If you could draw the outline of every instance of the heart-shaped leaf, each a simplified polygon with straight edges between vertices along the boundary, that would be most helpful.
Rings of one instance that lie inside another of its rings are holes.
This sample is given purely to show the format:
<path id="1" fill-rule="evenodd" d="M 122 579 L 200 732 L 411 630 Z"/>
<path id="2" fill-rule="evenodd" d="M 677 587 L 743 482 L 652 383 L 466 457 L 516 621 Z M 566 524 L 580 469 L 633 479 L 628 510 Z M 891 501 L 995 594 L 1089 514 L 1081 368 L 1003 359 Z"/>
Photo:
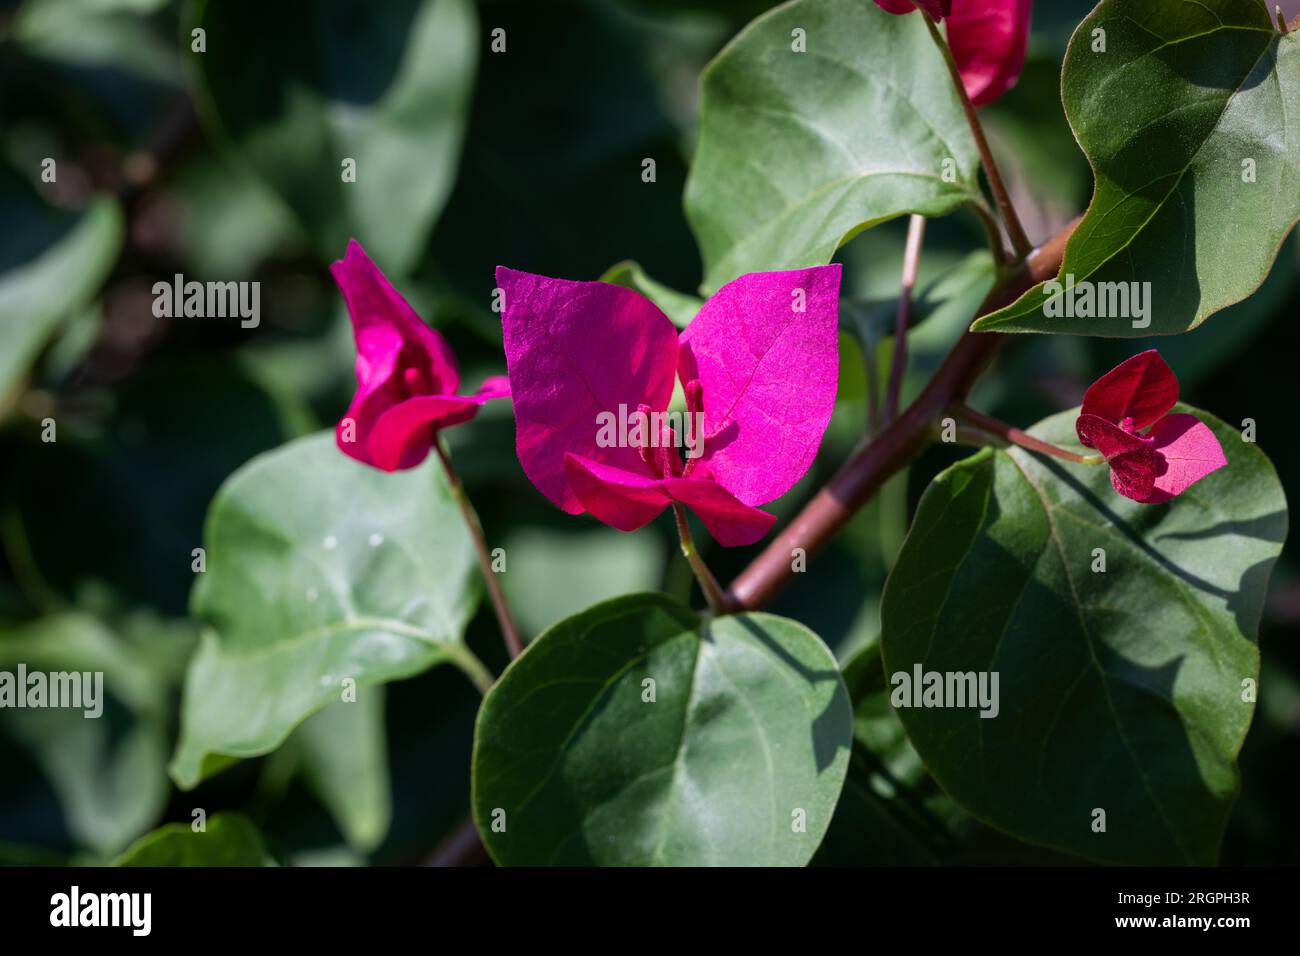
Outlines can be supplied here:
<path id="1" fill-rule="evenodd" d="M 476 727 L 471 800 L 479 830 L 494 859 L 501 864 L 702 865 L 803 865 L 813 856 L 829 824 L 845 774 L 851 737 L 851 710 L 835 660 L 817 636 L 795 622 L 764 613 L 706 619 L 660 595 L 632 595 L 600 604 L 555 625 L 534 641 L 485 697 Z"/>
<path id="2" fill-rule="evenodd" d="M 986 209 L 978 184 L 979 157 L 947 69 L 920 16 L 894 16 L 863 0 L 795 0 L 758 17 L 724 49 L 703 73 L 699 143 L 685 192 L 686 212 L 701 248 L 706 274 L 702 289 L 707 295 L 743 273 L 797 268 L 828 263 L 839 246 L 865 228 L 906 213 L 941 216 L 966 203 Z"/>
<path id="3" fill-rule="evenodd" d="M 390 274 L 402 274 L 414 264 L 454 182 L 466 120 L 479 39 L 473 5 L 466 0 L 396 0 L 380 4 L 349 0 L 314 3 L 296 0 L 250 6 L 215 2 L 201 4 L 195 25 L 206 30 L 206 52 L 193 56 L 202 90 L 197 98 L 215 132 L 231 143 L 234 153 L 288 204 L 326 259 L 341 256 L 349 238 L 356 237 Z"/>
<path id="4" fill-rule="evenodd" d="M 333 433 L 320 433 L 259 456 L 232 476 L 214 498 L 205 529 L 206 566 L 191 596 L 192 613 L 208 627 L 188 670 L 184 698 L 181 739 L 170 772 L 179 785 L 187 788 L 236 759 L 266 753 L 280 745 L 294 727 L 350 689 L 413 675 L 448 659 L 474 673 L 478 670 L 460 638 L 479 596 L 473 547 L 435 456 L 416 469 L 387 474 L 352 461 L 336 448 Z"/>
<path id="5" fill-rule="evenodd" d="M 192 823 L 171 823 L 141 838 L 113 862 L 117 867 L 252 867 L 275 866 L 276 862 L 266 848 L 260 833 L 251 822 L 240 814 L 227 813 L 214 816 L 206 821 L 204 830 L 194 831 Z"/>
<path id="6" fill-rule="evenodd" d="M 1256 0 L 1103 0 L 1073 35 L 1062 73 L 1062 99 L 1075 134 L 1093 167 L 1096 182 L 1092 203 L 1067 245 L 1058 285 L 1039 284 L 1011 305 L 976 322 L 974 329 L 1010 332 L 1056 332 L 1125 337 L 1182 332 L 1197 326 L 1208 316 L 1252 294 L 1269 273 L 1281 245 L 1300 217 L 1300 139 L 1293 132 L 1300 91 L 1300 35 L 1279 33 L 1265 4 Z"/>
<path id="7" fill-rule="evenodd" d="M 885 592 L 882 609 L 884 659 L 895 706 L 914 745 L 936 780 L 968 813 L 1021 839 L 1108 863 L 1213 863 L 1238 783 L 1236 756 L 1251 720 L 1260 661 L 1254 641 L 1268 577 L 1287 531 L 1286 503 L 1274 469 L 1260 449 L 1221 421 L 1182 406 L 1211 425 L 1229 463 L 1166 505 L 1143 505 L 1117 495 L 1104 467 L 1071 464 L 1018 449 L 982 451 L 942 472 L 927 489 Z M 1075 447 L 1075 410 L 1045 419 L 1031 433 L 1060 446 Z M 994 706 L 972 703 L 971 681 L 984 675 Z M 946 696 L 924 697 L 941 674 Z"/>

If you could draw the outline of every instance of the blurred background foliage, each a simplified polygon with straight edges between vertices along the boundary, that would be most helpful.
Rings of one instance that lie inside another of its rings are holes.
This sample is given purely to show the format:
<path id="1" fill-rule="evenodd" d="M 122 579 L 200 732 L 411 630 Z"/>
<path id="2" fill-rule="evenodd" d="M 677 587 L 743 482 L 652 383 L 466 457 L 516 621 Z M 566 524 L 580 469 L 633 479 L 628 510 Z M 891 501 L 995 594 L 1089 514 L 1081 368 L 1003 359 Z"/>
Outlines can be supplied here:
<path id="1" fill-rule="evenodd" d="M 353 389 L 351 329 L 326 267 L 354 234 L 458 353 L 468 382 L 504 370 L 491 298 L 494 265 L 591 280 L 628 259 L 619 282 L 640 276 L 694 294 L 702 268 L 680 201 L 695 138 L 698 74 L 710 57 L 768 3 L 757 0 L 431 0 L 172 3 L 168 0 L 0 0 L 0 624 L 0 667 L 104 670 L 110 702 L 100 722 L 52 711 L 0 712 L 0 863 L 105 862 L 154 826 L 235 809 L 257 823 L 276 859 L 297 864 L 409 863 L 430 860 L 467 817 L 470 744 L 478 694 L 448 667 L 387 687 L 385 740 L 322 711 L 270 757 L 242 762 L 190 792 L 177 791 L 165 772 L 176 738 L 180 678 L 197 634 L 185 614 L 204 514 L 221 480 L 258 453 L 336 422 Z M 957 811 L 929 781 L 884 701 L 876 642 L 879 593 L 921 490 L 957 453 L 935 448 L 889 484 L 772 609 L 808 624 L 846 661 L 861 745 L 821 862 L 1069 862 L 990 831 Z M 1021 426 L 1077 403 L 1087 382 L 1129 354 L 1155 343 L 1182 379 L 1184 398 L 1232 423 L 1251 417 L 1288 490 L 1300 488 L 1300 447 L 1290 439 L 1300 252 L 1294 237 L 1257 295 L 1192 333 L 1159 342 L 1017 336 L 973 402 Z M 448 438 L 493 542 L 510 555 L 505 586 L 529 635 L 601 598 L 651 588 L 687 597 L 693 583 L 664 522 L 631 536 L 556 511 L 526 482 L 515 457 L 509 407 L 498 402 Z M 1300 862 L 1300 818 L 1293 809 L 1300 763 L 1300 581 L 1292 545 L 1275 572 L 1262 626 L 1262 702 L 1242 756 L 1243 787 L 1222 852 L 1225 864 Z M 1021 84 L 985 116 L 1032 239 L 1043 239 L 1087 205 L 1091 174 L 1059 107 L 1061 54 L 1087 0 L 1039 2 Z M 845 268 L 841 402 L 816 467 L 774 510 L 788 518 L 851 450 L 869 421 L 866 382 L 887 374 L 904 223 L 864 231 L 839 253 Z M 978 226 L 962 214 L 930 225 L 907 391 L 916 392 L 970 319 L 991 278 Z M 262 323 L 154 317 L 151 286 L 178 273 L 195 280 L 260 280 Z M 505 664 L 494 620 L 481 609 L 467 639 L 494 670 Z M 710 549 L 707 557 L 723 580 L 740 570 L 756 549 Z M 338 156 L 357 159 L 358 183 L 341 183 Z M 43 419 L 57 421 L 57 443 L 41 442 Z M 206 53 L 191 51 L 194 27 L 206 30 Z M 642 159 L 656 160 L 656 182 L 642 182 Z M 494 29 L 505 30 L 506 52 L 490 50 Z M 56 161 L 56 181 L 41 180 L 45 159 Z"/>

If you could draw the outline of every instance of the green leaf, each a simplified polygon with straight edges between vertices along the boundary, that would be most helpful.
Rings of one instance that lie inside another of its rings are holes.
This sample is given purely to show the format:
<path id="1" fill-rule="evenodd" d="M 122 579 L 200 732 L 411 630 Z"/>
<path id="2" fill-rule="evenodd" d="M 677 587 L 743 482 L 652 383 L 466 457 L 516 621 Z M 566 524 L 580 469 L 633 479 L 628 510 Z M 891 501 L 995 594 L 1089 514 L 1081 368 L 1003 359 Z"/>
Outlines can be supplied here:
<path id="1" fill-rule="evenodd" d="M 59 323 L 86 308 L 117 260 L 124 233 L 121 211 L 113 198 L 96 197 L 80 215 L 49 207 L 17 173 L 0 168 L 0 219 L 7 225 L 0 240 L 0 342 L 0 410 L 4 407 L 44 345 L 51 339 Z"/>
<path id="2" fill-rule="evenodd" d="M 180 741 L 170 772 L 179 785 L 188 789 L 233 760 L 273 751 L 308 716 L 342 697 L 346 678 L 360 687 L 410 676 L 448 659 L 476 674 L 476 663 L 460 640 L 478 597 L 477 572 L 472 545 L 435 455 L 415 469 L 389 474 L 361 465 L 338 451 L 332 433 L 320 433 L 259 456 L 227 480 L 213 501 L 205 529 L 206 573 L 200 574 L 191 599 L 193 615 L 208 627 L 187 674 Z"/>
<path id="3" fill-rule="evenodd" d="M 978 184 L 979 157 L 943 59 L 919 16 L 894 16 L 863 0 L 794 0 L 758 17 L 729 44 L 703 73 L 699 143 L 685 193 L 686 212 L 701 248 L 706 272 L 702 290 L 706 295 L 742 273 L 803 267 L 829 262 L 837 248 L 862 229 L 906 213 L 941 216 L 967 203 L 985 208 Z M 806 31 L 806 52 L 794 52 L 795 30 Z"/>
<path id="4" fill-rule="evenodd" d="M 14 674 L 19 663 L 30 673 L 82 673 L 81 684 L 94 694 L 94 673 L 102 674 L 102 691 L 112 702 L 102 699 L 85 708 L 0 709 L 0 724 L 30 752 L 56 792 L 68 831 L 78 844 L 100 854 L 116 853 L 155 823 L 166 806 L 169 789 L 166 770 L 170 710 L 166 680 L 146 654 L 86 615 L 70 613 L 45 618 L 0 639 L 0 668 Z"/>
<path id="5" fill-rule="evenodd" d="M 998 673 L 999 712 L 989 719 L 972 707 L 903 707 L 898 710 L 910 739 L 938 783 L 971 815 L 1020 839 L 1109 863 L 1213 863 L 1239 782 L 1235 760 L 1251 720 L 1254 696 L 1243 691 L 1258 677 L 1259 656 L 1254 642 L 1269 574 L 1286 534 L 1286 503 L 1274 469 L 1258 447 L 1212 416 L 1179 406 L 1208 422 L 1221 443 L 1229 463 L 1166 505 L 1143 505 L 1121 497 L 1111 488 L 1106 467 L 1078 465 L 1014 449 L 982 451 L 942 472 L 927 490 L 885 591 L 882 608 L 884 668 L 894 681 L 901 673 Z M 1073 435 L 1077 409 L 1045 419 L 1031 433 L 1063 447 L 1078 447 Z M 1105 832 L 1094 830 L 1097 809 L 1105 812 Z"/>
<path id="6" fill-rule="evenodd" d="M 390 274 L 404 274 L 414 265 L 450 192 L 456 174 L 480 40 L 473 5 L 466 0 L 406 0 L 378 5 L 355 0 L 314 3 L 295 1 L 254 6 L 207 2 L 200 4 L 196 24 L 207 31 L 207 52 L 192 58 L 197 70 L 197 99 L 210 126 L 294 212 L 325 258 L 340 257 L 349 238 L 355 236 Z M 355 182 L 345 182 L 343 162 L 355 160 Z M 248 62 L 264 63 L 265 69 L 250 71 Z"/>
<path id="7" fill-rule="evenodd" d="M 392 814 L 385 720 L 383 686 L 377 686 L 360 691 L 355 701 L 333 703 L 306 720 L 294 733 L 283 748 L 299 761 L 301 771 L 309 786 L 333 816 L 350 847 L 360 852 L 367 852 L 378 846 L 388 833 Z"/>
<path id="8" fill-rule="evenodd" d="M 813 856 L 828 826 L 844 777 L 851 735 L 849 702 L 834 659 L 818 637 L 798 623 L 764 613 L 705 619 L 661 595 L 632 595 L 601 604 L 557 624 L 534 641 L 485 697 L 476 726 L 472 792 L 475 820 L 492 857 L 500 864 L 699 865 L 803 865 Z"/>
<path id="9" fill-rule="evenodd" d="M 76 68 L 109 71 L 115 69 L 128 71 L 154 83 L 180 87 L 183 73 L 174 43 L 166 40 L 149 23 L 148 17 L 167 4 L 167 0 L 28 0 L 19 7 L 12 26 L 12 36 L 31 54 Z"/>
<path id="10" fill-rule="evenodd" d="M 164 826 L 140 839 L 113 862 L 116 867 L 259 867 L 276 865 L 256 827 L 242 815 L 226 812 L 210 818 L 203 832 L 195 832 L 189 823 L 175 823 Z"/>
<path id="11" fill-rule="evenodd" d="M 686 328 L 698 312 L 703 303 L 699 297 L 676 291 L 649 277 L 637 262 L 626 260 L 611 267 L 600 277 L 600 281 L 630 288 L 640 293 L 660 308 L 679 329 Z"/>
<path id="12" fill-rule="evenodd" d="M 1040 284 L 1011 305 L 976 322 L 974 329 L 1010 332 L 1050 332 L 1129 337 L 1178 333 L 1194 328 L 1212 314 L 1252 294 L 1271 270 L 1282 243 L 1300 217 L 1300 136 L 1295 135 L 1295 105 L 1300 99 L 1300 35 L 1278 33 L 1265 3 L 1239 0 L 1104 0 L 1074 33 L 1062 73 L 1062 98 L 1073 129 L 1095 172 L 1095 192 L 1088 210 L 1067 245 L 1059 277 L 1091 282 L 1095 296 L 1101 283 L 1150 282 L 1145 320 L 1129 314 L 1093 317 L 1047 315 L 1063 305 L 1061 290 Z M 1104 31 L 1106 52 L 1093 52 L 1097 30 Z"/>

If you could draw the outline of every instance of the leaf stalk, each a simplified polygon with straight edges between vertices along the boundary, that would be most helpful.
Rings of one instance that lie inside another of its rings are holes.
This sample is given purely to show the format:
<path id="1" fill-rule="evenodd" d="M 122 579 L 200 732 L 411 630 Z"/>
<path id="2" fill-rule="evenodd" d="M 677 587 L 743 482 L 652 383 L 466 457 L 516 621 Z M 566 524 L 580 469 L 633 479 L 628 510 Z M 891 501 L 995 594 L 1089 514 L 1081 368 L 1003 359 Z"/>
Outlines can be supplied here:
<path id="1" fill-rule="evenodd" d="M 1005 442 L 1033 451 L 1076 463 L 1092 465 L 1102 464 L 1106 461 L 1102 455 L 1082 455 L 1068 451 L 1031 435 L 1006 423 L 978 411 L 962 403 L 957 403 L 952 410 L 955 415 L 972 425 L 981 432 L 1001 439 Z"/>
<path id="2" fill-rule="evenodd" d="M 673 510 L 682 551 L 692 570 L 710 607 L 714 612 L 721 613 L 725 610 L 726 598 L 723 590 L 717 580 L 698 553 L 684 507 L 680 504 L 673 503 Z"/>
<path id="3" fill-rule="evenodd" d="M 934 41 L 944 58 L 980 155 L 989 184 L 1017 258 L 1025 259 L 1033 248 L 1021 223 L 989 145 L 979 118 L 967 92 L 949 45 L 933 20 L 923 9 L 918 8 Z M 995 258 L 1003 258 L 998 255 L 1001 250 L 994 248 Z M 996 245 L 1002 245 L 999 238 Z"/>

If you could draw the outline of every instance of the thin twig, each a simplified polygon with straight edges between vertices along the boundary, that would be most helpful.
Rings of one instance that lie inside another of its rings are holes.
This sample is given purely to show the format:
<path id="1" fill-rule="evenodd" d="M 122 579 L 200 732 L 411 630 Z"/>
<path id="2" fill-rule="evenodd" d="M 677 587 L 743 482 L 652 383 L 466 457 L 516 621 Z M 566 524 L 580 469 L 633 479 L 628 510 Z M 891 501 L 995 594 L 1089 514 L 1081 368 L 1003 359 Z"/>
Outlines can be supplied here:
<path id="1" fill-rule="evenodd" d="M 918 398 L 871 442 L 862 445 L 832 478 L 732 583 L 726 594 L 728 611 L 755 609 L 768 603 L 794 576 L 791 557 L 797 547 L 811 556 L 833 538 L 887 479 L 914 459 L 932 440 L 934 425 L 955 402 L 963 401 L 1005 336 L 995 333 L 964 333 Z M 977 315 L 983 316 L 1011 303 L 1031 287 L 1056 275 L 1060 268 L 1066 242 L 1077 224 L 1077 218 L 1027 258 L 1023 269 L 1008 278 L 988 296 Z"/>
<path id="2" fill-rule="evenodd" d="M 727 601 L 720 585 L 699 554 L 695 544 L 684 507 L 680 504 L 674 503 L 673 508 L 683 554 L 686 558 L 699 583 L 710 608 L 716 611 L 721 611 Z"/>
<path id="3" fill-rule="evenodd" d="M 1027 256 L 1033 248 L 1022 226 L 989 146 L 980 121 L 967 91 L 950 48 L 931 17 L 923 10 L 919 10 L 933 38 L 943 56 L 964 111 L 982 161 L 989 183 L 1017 257 L 1022 258 Z"/>
<path id="4" fill-rule="evenodd" d="M 953 406 L 954 415 L 988 434 L 996 436 L 1009 443 L 1044 454 L 1077 463 L 1094 465 L 1103 463 L 1105 459 L 1101 456 L 1086 456 L 1071 452 L 1034 437 L 1019 429 L 960 403 Z"/>
<path id="5" fill-rule="evenodd" d="M 507 650 L 513 659 L 522 654 L 523 644 L 502 590 L 489 553 L 480 521 L 448 454 L 440 440 L 435 440 L 433 445 L 441 461 L 453 494 L 461 510 L 475 548 L 485 582 Z"/>
<path id="6" fill-rule="evenodd" d="M 893 421 L 897 416 L 902 385 L 908 360 L 908 332 L 912 308 L 913 294 L 917 276 L 926 220 L 923 216 L 914 214 L 910 217 L 904 255 L 895 328 L 895 339 L 885 406 L 885 424 Z"/>

